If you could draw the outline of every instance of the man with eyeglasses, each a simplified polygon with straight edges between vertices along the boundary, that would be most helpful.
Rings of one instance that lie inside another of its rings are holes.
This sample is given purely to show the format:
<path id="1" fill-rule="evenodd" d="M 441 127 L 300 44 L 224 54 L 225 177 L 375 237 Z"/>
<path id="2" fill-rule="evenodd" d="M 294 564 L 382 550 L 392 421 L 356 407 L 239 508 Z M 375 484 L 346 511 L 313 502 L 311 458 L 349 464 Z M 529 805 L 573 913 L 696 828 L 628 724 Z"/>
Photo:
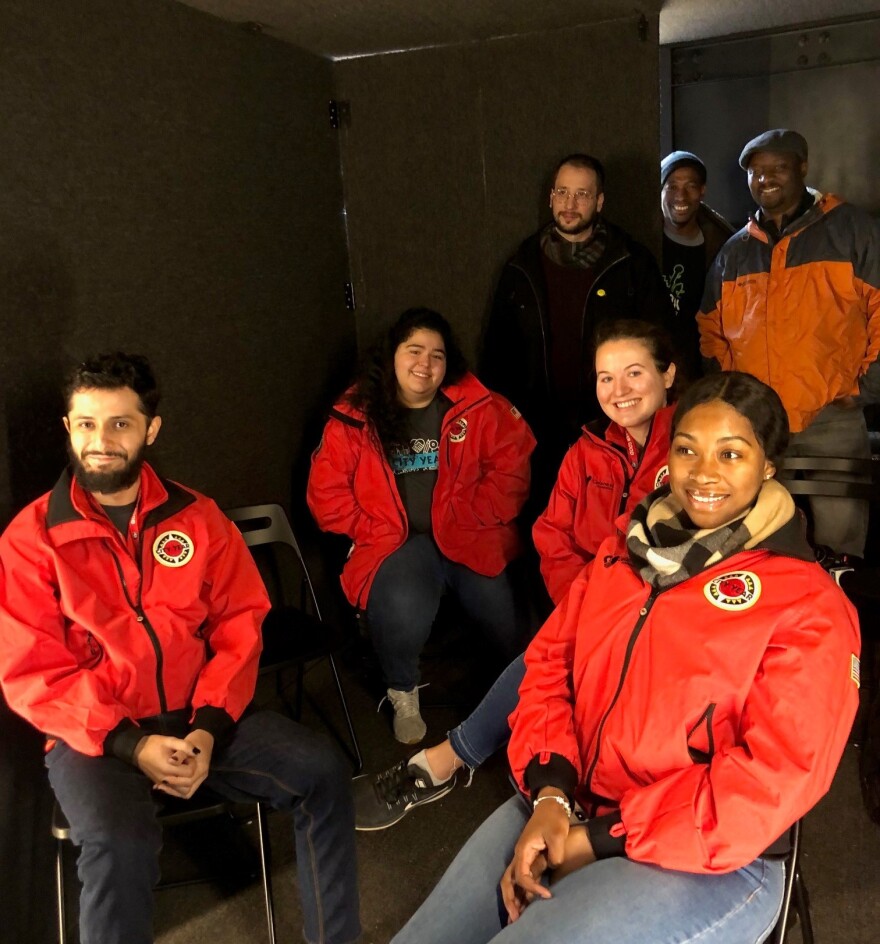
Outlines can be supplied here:
<path id="1" fill-rule="evenodd" d="M 605 171 L 599 159 L 581 153 L 566 156 L 556 165 L 549 201 L 553 221 L 524 241 L 503 269 L 495 296 L 484 345 L 481 379 L 516 403 L 535 433 L 538 444 L 532 459 L 532 494 L 528 505 L 537 513 L 543 510 L 566 449 L 578 436 L 581 425 L 600 416 L 591 377 L 591 342 L 597 324 L 609 320 L 628 317 L 669 324 L 672 315 L 669 296 L 656 262 L 649 250 L 603 217 Z"/>

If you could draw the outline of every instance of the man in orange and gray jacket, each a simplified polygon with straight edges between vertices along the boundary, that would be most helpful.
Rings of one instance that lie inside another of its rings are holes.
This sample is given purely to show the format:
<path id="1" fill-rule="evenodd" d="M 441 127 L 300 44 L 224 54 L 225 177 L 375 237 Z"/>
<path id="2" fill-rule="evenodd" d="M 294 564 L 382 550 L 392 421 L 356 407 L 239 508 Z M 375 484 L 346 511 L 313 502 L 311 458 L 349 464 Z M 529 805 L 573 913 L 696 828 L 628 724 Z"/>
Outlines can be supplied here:
<path id="1" fill-rule="evenodd" d="M 708 277 L 700 313 L 696 314 L 707 368 L 751 372 L 778 392 L 787 411 L 792 433 L 789 455 L 870 458 L 870 447 L 862 407 L 880 400 L 880 225 L 868 215 L 832 193 L 821 194 L 805 186 L 808 148 L 805 139 L 795 131 L 774 128 L 747 143 L 739 159 L 758 209 L 754 217 L 723 246 Z M 868 503 L 849 499 L 812 498 L 814 540 L 840 554 L 863 556 L 867 531 Z"/>

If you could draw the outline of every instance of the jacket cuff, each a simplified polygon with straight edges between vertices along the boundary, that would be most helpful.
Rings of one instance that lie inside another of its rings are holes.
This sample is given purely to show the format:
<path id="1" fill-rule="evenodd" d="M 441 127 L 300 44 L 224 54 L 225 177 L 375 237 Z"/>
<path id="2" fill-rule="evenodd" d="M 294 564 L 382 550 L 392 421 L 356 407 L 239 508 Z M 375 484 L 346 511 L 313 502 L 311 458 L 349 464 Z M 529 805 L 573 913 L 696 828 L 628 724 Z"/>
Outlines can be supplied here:
<path id="1" fill-rule="evenodd" d="M 621 811 L 617 811 L 588 820 L 586 826 L 590 842 L 597 860 L 614 857 L 625 856 L 626 833 L 622 823 Z"/>
<path id="2" fill-rule="evenodd" d="M 103 746 L 103 756 L 113 756 L 135 767 L 134 752 L 138 744 L 145 734 L 132 719 L 123 719 L 105 738 Z"/>
<path id="3" fill-rule="evenodd" d="M 524 782 L 533 802 L 542 788 L 547 787 L 553 787 L 562 791 L 571 805 L 577 784 L 577 772 L 574 766 L 563 756 L 555 753 L 543 752 L 531 760 L 524 772 Z"/>
<path id="4" fill-rule="evenodd" d="M 220 742 L 229 732 L 235 724 L 234 719 L 223 709 L 211 706 L 203 706 L 195 711 L 189 730 L 202 729 L 213 735 L 215 744 Z"/>

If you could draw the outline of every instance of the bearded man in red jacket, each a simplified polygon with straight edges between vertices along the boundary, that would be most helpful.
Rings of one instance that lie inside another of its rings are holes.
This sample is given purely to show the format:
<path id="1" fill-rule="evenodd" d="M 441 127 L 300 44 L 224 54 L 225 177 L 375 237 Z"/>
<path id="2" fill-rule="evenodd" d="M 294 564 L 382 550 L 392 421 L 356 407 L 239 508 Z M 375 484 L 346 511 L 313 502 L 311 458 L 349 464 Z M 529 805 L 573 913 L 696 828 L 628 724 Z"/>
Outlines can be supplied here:
<path id="1" fill-rule="evenodd" d="M 293 813 L 306 940 L 340 944 L 356 940 L 359 931 L 352 808 L 345 762 L 324 738 L 272 712 L 246 712 L 255 688 L 261 642 L 260 627 L 269 605 L 261 579 L 239 532 L 209 498 L 159 476 L 143 459 L 160 431 L 159 390 L 145 357 L 113 353 L 91 358 L 72 371 L 65 389 L 70 463 L 53 490 L 23 509 L 0 539 L 0 683 L 10 707 L 47 736 L 46 764 L 52 789 L 70 825 L 70 837 L 79 848 L 81 941 L 85 944 L 149 944 L 152 940 L 152 890 L 157 880 L 161 832 L 152 798 L 156 791 L 189 800 L 203 784 L 228 799 L 252 798 Z"/>

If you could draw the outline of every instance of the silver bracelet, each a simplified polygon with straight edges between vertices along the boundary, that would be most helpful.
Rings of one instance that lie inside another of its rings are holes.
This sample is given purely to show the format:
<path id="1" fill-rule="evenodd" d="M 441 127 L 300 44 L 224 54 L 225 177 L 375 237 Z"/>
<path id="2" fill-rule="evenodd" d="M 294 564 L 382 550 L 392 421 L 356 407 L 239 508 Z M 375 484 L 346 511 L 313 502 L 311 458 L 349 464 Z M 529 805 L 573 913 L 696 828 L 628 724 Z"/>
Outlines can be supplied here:
<path id="1" fill-rule="evenodd" d="M 533 800 L 533 811 L 537 809 L 538 805 L 543 801 L 548 800 L 554 801 L 563 807 L 567 816 L 570 818 L 572 814 L 572 809 L 570 804 L 565 797 L 554 795 L 546 795 Z"/>

